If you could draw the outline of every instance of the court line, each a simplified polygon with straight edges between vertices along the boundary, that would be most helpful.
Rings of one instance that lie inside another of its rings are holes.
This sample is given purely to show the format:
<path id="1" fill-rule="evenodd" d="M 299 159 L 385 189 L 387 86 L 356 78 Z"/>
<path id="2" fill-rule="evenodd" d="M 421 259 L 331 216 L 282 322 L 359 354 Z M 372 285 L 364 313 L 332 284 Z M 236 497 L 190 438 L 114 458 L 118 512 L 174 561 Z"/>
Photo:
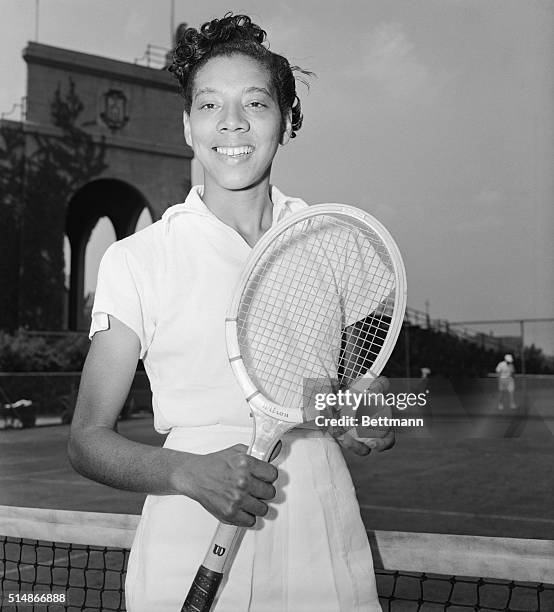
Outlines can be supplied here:
<path id="1" fill-rule="evenodd" d="M 51 457 L 46 457 L 40 458 L 34 457 L 30 457 L 26 459 L 19 457 L 14 457 L 2 462 L 2 466 L 6 468 L 16 468 L 20 467 L 34 464 L 36 465 L 43 464 L 45 460 L 51 459 Z"/>
<path id="2" fill-rule="evenodd" d="M 40 470 L 40 469 L 25 471 L 18 474 L 14 473 L 12 474 L 8 474 L 0 475 L 0 480 L 16 478 L 27 479 L 44 474 L 63 474 L 64 471 L 72 474 L 72 470 L 68 467 L 64 467 L 60 468 L 60 467 L 45 469 Z"/>
<path id="3" fill-rule="evenodd" d="M 399 512 L 416 514 L 417 513 L 432 515 L 487 519 L 514 521 L 533 522 L 554 524 L 554 519 L 542 518 L 520 517 L 508 515 L 488 514 L 466 512 L 413 508 L 364 504 L 360 504 L 360 510 L 384 510 L 394 512 Z"/>
<path id="4" fill-rule="evenodd" d="M 68 471 L 72 469 L 67 463 L 66 465 L 53 467 L 52 468 L 36 469 L 28 471 L 21 471 L 21 475 L 25 476 L 28 474 L 55 473 L 56 472 Z M 16 473 L 12 475 L 17 475 Z"/>
<path id="5" fill-rule="evenodd" d="M 95 483 L 91 481 L 82 480 L 53 479 L 49 478 L 35 477 L 37 478 L 29 477 L 25 477 L 24 480 L 26 481 L 47 484 L 66 485 L 71 486 L 76 485 L 80 485 L 91 486 L 91 484 L 99 484 L 102 486 L 106 486 L 99 483 Z M 23 480 L 19 477 L 11 477 L 12 480 Z M 8 480 L 11 478 L 6 478 L 2 480 Z"/>

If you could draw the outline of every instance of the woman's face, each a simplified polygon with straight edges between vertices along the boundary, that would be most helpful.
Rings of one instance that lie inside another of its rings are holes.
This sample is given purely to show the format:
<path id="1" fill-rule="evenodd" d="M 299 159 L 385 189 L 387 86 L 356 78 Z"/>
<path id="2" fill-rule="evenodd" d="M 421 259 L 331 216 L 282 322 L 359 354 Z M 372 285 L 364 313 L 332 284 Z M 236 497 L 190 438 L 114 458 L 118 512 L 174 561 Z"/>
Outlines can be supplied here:
<path id="1" fill-rule="evenodd" d="M 290 119 L 283 135 L 281 112 L 266 69 L 255 60 L 240 54 L 212 58 L 197 72 L 193 88 L 190 115 L 184 114 L 185 139 L 204 168 L 205 185 L 213 184 L 227 190 L 243 190 L 258 184 L 269 177 L 272 162 L 280 143 L 284 145 L 290 136 Z"/>

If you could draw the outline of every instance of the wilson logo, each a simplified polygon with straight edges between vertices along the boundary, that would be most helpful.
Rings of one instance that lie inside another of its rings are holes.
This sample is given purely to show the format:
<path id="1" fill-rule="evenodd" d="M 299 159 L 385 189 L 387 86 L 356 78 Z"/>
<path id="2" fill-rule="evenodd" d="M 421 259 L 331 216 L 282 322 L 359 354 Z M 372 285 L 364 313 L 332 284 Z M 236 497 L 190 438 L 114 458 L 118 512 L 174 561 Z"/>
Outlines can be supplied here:
<path id="1" fill-rule="evenodd" d="M 213 549 L 213 553 L 218 556 L 222 556 L 225 553 L 226 549 L 216 544 Z"/>

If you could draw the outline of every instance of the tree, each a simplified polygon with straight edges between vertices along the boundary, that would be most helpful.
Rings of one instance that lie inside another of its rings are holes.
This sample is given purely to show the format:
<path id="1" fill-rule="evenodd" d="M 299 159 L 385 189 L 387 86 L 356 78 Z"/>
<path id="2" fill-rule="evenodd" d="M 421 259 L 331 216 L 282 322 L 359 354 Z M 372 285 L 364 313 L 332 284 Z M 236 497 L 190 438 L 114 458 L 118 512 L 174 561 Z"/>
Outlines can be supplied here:
<path id="1" fill-rule="evenodd" d="M 68 89 L 64 94 L 60 83 L 54 93 L 51 104 L 51 123 L 61 131 L 55 135 L 46 135 L 37 131 L 23 133 L 22 125 L 6 122 L 0 126 L 0 238 L 2 262 L 0 266 L 4 280 L 0 288 L 0 312 L 12 315 L 0 318 L 0 327 L 17 327 L 22 321 L 40 329 L 60 329 L 64 295 L 64 264 L 63 247 L 66 207 L 72 195 L 82 186 L 101 174 L 108 167 L 105 162 L 106 150 L 104 138 L 96 139 L 79 125 L 79 118 L 85 107 L 77 94 L 74 81 L 70 78 Z"/>

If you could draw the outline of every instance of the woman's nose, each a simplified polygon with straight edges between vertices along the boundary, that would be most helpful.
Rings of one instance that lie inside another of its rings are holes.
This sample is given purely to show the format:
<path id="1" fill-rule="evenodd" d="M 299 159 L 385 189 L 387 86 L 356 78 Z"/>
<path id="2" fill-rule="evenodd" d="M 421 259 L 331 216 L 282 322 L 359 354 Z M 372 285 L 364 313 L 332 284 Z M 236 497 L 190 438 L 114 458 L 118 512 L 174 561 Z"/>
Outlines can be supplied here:
<path id="1" fill-rule="evenodd" d="M 218 125 L 219 130 L 237 131 L 238 130 L 247 131 L 249 128 L 249 123 L 241 106 L 237 105 L 230 105 L 225 108 Z"/>

